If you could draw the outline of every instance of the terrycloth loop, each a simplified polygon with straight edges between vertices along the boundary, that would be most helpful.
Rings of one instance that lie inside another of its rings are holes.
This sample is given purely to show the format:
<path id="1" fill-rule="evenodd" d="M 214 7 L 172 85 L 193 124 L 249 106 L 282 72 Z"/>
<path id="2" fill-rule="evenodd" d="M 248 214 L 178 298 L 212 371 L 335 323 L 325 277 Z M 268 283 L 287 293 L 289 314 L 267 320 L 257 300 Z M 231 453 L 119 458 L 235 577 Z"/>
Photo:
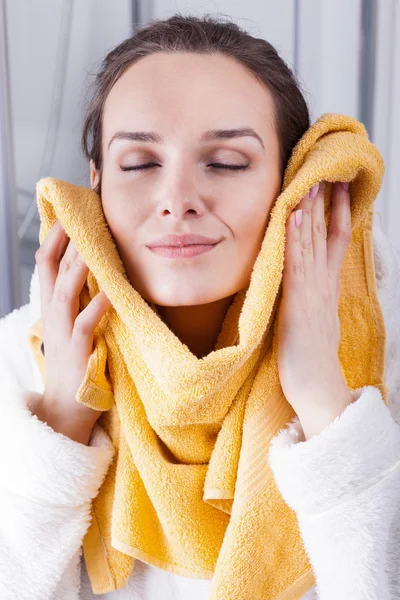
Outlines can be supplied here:
<path id="1" fill-rule="evenodd" d="M 269 445 L 273 437 L 296 416 L 283 394 L 278 377 L 276 315 L 280 300 L 287 217 L 311 187 L 319 181 L 351 181 L 352 238 L 342 266 L 339 314 L 341 329 L 339 359 L 347 384 L 352 391 L 364 385 L 376 386 L 388 404 L 383 377 L 386 334 L 377 294 L 372 245 L 373 203 L 379 191 L 384 170 L 383 159 L 361 123 L 351 117 L 326 113 L 307 131 L 294 150 L 286 169 L 282 190 L 273 207 L 248 288 L 237 293 L 227 313 L 214 352 L 198 360 L 159 317 L 156 308 L 142 298 L 130 283 L 104 216 L 99 196 L 92 190 L 49 178 L 39 181 L 37 186 L 41 244 L 57 217 L 90 269 L 81 297 L 81 309 L 103 288 L 113 304 L 96 329 L 94 350 L 76 400 L 103 412 L 97 423 L 108 433 L 116 449 L 115 458 L 92 505 L 92 521 L 83 542 L 84 557 L 94 593 L 100 594 L 124 587 L 130 575 L 135 557 L 173 573 L 200 578 L 212 578 L 212 600 L 269 600 L 298 599 L 316 582 L 301 539 L 296 516 L 281 497 L 268 464 Z M 30 330 L 30 342 L 44 378 L 45 359 L 40 351 L 43 330 L 39 319 Z M 329 228 L 332 186 L 329 182 L 325 194 L 325 218 Z"/>

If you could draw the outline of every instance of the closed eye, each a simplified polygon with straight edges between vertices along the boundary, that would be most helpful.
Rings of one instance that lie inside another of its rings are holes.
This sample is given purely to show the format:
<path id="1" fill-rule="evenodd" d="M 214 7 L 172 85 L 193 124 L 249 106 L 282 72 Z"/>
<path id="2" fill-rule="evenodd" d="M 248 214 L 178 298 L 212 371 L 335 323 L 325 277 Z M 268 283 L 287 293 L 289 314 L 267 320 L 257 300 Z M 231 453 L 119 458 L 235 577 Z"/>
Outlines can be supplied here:
<path id="1" fill-rule="evenodd" d="M 234 165 L 218 163 L 212 163 L 208 166 L 211 166 L 217 169 L 238 170 L 243 170 L 247 169 L 250 165 Z M 126 167 L 122 166 L 120 167 L 122 171 L 141 170 L 149 168 L 153 166 L 159 166 L 155 163 L 146 163 L 146 164 L 135 166 L 130 167 Z"/>

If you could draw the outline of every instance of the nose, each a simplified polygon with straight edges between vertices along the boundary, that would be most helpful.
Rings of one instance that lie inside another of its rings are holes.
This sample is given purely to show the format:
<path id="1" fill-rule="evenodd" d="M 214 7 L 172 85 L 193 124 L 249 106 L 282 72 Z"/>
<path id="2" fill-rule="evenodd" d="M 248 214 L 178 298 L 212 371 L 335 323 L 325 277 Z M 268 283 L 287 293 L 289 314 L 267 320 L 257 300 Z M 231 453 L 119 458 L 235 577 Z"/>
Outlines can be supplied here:
<path id="1" fill-rule="evenodd" d="M 158 211 L 161 216 L 171 215 L 177 219 L 181 219 L 186 216 L 190 216 L 194 218 L 202 216 L 205 211 L 205 205 L 200 192 L 200 186 L 193 168 L 186 165 L 181 162 L 180 165 L 169 166 L 165 168 L 168 172 L 163 180 L 160 184 L 161 188 L 158 200 Z"/>

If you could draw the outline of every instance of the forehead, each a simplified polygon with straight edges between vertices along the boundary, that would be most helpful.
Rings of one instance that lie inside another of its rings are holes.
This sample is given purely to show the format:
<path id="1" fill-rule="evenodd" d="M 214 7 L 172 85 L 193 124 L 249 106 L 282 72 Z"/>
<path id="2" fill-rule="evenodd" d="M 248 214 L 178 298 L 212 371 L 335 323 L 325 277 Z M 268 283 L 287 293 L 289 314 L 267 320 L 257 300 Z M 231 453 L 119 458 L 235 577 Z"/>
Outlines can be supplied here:
<path id="1" fill-rule="evenodd" d="M 223 128 L 247 126 L 256 128 L 264 138 L 273 135 L 273 105 L 272 96 L 266 86 L 259 82 L 251 72 L 235 60 L 219 53 L 208 55 L 189 53 L 156 53 L 140 60 L 127 69 L 112 88 L 105 102 L 103 117 L 103 139 L 105 143 L 118 129 L 151 129 L 160 131 L 165 136 L 178 132 L 193 133 L 210 128 Z"/>

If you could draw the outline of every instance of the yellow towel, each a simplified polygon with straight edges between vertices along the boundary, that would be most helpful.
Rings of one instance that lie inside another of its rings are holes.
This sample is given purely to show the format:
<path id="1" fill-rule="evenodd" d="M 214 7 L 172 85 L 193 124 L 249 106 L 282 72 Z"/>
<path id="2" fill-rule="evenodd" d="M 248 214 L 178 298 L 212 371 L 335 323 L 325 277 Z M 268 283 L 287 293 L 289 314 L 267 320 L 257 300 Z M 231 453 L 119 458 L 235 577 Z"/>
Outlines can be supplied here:
<path id="1" fill-rule="evenodd" d="M 81 309 L 103 288 L 113 304 L 96 329 L 94 350 L 76 400 L 103 412 L 98 422 L 111 438 L 116 449 L 115 458 L 92 505 L 92 521 L 83 541 L 84 558 L 95 595 L 125 587 L 136 557 L 167 571 L 192 577 L 212 579 L 211 600 L 297 600 L 316 582 L 303 545 L 295 513 L 285 504 L 277 488 L 267 460 L 271 440 L 296 415 L 282 393 L 278 375 L 276 317 L 281 291 L 287 217 L 311 187 L 319 181 L 351 181 L 352 238 L 342 266 L 339 313 L 341 328 L 339 359 L 347 385 L 353 390 L 366 384 L 378 387 L 387 405 L 387 391 L 383 381 L 385 345 L 384 321 L 378 299 L 372 248 L 373 203 L 379 190 L 384 170 L 383 159 L 361 123 L 348 116 L 325 113 L 312 125 L 295 147 L 285 172 L 282 190 L 274 205 L 248 289 L 238 292 L 226 315 L 215 349 L 202 360 L 193 355 L 161 320 L 155 306 L 144 300 L 130 284 L 102 210 L 101 200 L 95 191 L 50 178 L 38 181 L 37 200 L 41 219 L 40 244 L 57 217 L 90 269 L 81 297 Z M 44 378 L 45 359 L 40 351 L 43 330 L 39 319 L 29 331 L 29 340 Z M 329 228 L 332 186 L 329 182 L 325 194 L 325 217 Z"/>

